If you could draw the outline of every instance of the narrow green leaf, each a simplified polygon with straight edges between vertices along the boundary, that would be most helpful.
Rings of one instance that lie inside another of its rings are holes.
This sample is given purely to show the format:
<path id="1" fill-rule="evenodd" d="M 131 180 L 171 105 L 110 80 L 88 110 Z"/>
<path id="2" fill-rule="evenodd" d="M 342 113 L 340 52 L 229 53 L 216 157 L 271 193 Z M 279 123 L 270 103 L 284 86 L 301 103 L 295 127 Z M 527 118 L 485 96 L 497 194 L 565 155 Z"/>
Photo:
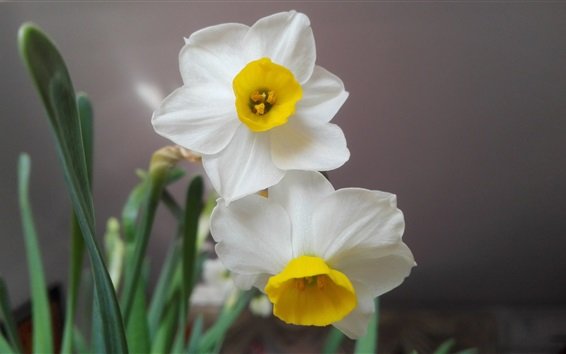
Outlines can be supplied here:
<path id="1" fill-rule="evenodd" d="M 145 282 L 138 282 L 138 288 L 135 294 L 132 309 L 131 320 L 127 327 L 127 331 L 128 347 L 132 353 L 149 353 L 151 346 L 150 342 L 149 331 L 146 313 L 146 305 Z"/>
<path id="2" fill-rule="evenodd" d="M 197 234 L 199 218 L 203 207 L 203 201 L 204 185 L 202 177 L 198 176 L 191 181 L 188 189 L 186 201 L 185 214 L 183 225 L 184 231 L 183 235 L 182 258 L 182 293 L 180 326 L 183 332 L 187 325 L 187 315 L 189 311 L 190 298 L 194 281 L 195 270 L 195 262 L 197 250 Z"/>
<path id="3" fill-rule="evenodd" d="M 337 353 L 339 348 L 345 337 L 343 333 L 335 327 L 331 327 L 329 331 L 323 347 L 323 354 L 332 354 Z"/>
<path id="4" fill-rule="evenodd" d="M 78 296 L 84 256 L 84 242 L 75 213 L 73 212 L 72 218 L 71 235 L 71 248 L 69 276 L 69 281 L 67 291 L 67 297 L 65 317 L 65 321 L 61 351 L 62 354 L 71 352 L 72 350 L 74 330 L 73 330 Z"/>
<path id="5" fill-rule="evenodd" d="M 3 279 L 0 276 L 0 322 L 3 322 L 6 328 L 7 336 L 13 348 L 19 353 L 23 352 L 20 339 L 18 334 L 17 329 L 11 309 L 11 304 L 7 288 Z"/>
<path id="6" fill-rule="evenodd" d="M 197 350 L 197 346 L 203 330 L 203 318 L 202 314 L 199 314 L 193 324 L 191 331 L 191 335 L 185 352 L 188 354 L 198 354 Z"/>
<path id="7" fill-rule="evenodd" d="M 213 351 L 218 342 L 222 341 L 226 333 L 230 327 L 238 317 L 247 305 L 256 291 L 248 291 L 246 292 L 240 292 L 235 303 L 231 304 L 227 301 L 219 317 L 212 327 L 206 331 L 204 335 L 200 339 L 198 351 L 200 353 L 207 353 Z"/>
<path id="8" fill-rule="evenodd" d="M 19 199 L 22 222 L 30 280 L 32 303 L 33 333 L 33 352 L 53 352 L 53 335 L 50 308 L 49 308 L 47 291 L 41 258 L 40 249 L 38 242 L 29 200 L 29 195 L 28 190 L 31 165 L 30 159 L 27 154 L 20 155 L 18 173 Z"/>
<path id="9" fill-rule="evenodd" d="M 169 293 L 169 291 L 175 271 L 180 259 L 181 250 L 179 246 L 180 239 L 176 238 L 170 248 L 167 254 L 159 276 L 157 284 L 154 290 L 149 310 L 148 317 L 150 336 L 152 340 L 154 339 L 160 324 L 162 318 Z"/>
<path id="10" fill-rule="evenodd" d="M 65 323 L 61 348 L 61 353 L 69 353 L 72 351 L 75 314 L 84 257 L 84 243 L 83 238 L 75 212 L 72 213 L 71 237 L 71 248 L 69 278 L 65 316 Z M 93 127 L 92 108 L 89 100 L 85 93 L 81 93 L 77 95 L 77 103 L 81 125 L 81 129 L 85 154 L 85 159 L 87 166 L 87 177 L 92 187 L 93 136 Z"/>
<path id="11" fill-rule="evenodd" d="M 444 342 L 435 350 L 434 354 L 449 354 L 450 350 L 455 344 L 455 340 L 453 339 L 449 339 Z"/>
<path id="12" fill-rule="evenodd" d="M 478 354 L 479 352 L 477 348 L 468 348 L 463 350 L 462 350 L 455 353 L 453 354 Z"/>
<path id="13" fill-rule="evenodd" d="M 122 223 L 124 235 L 127 242 L 130 243 L 134 242 L 136 229 L 136 224 L 140 207 L 148 191 L 149 185 L 147 176 L 145 176 L 140 183 L 135 186 L 130 193 L 122 211 Z"/>
<path id="14" fill-rule="evenodd" d="M 355 354 L 362 354 L 377 353 L 378 330 L 379 316 L 379 298 L 375 298 L 375 311 L 374 315 L 370 320 L 368 327 L 367 334 L 363 337 L 357 340 L 355 347 Z"/>
<path id="15" fill-rule="evenodd" d="M 168 168 L 158 168 L 149 173 L 149 181 L 150 185 L 143 207 L 139 226 L 136 230 L 135 242 L 135 246 L 132 258 L 128 261 L 127 270 L 127 274 L 123 291 L 123 311 L 126 324 L 129 323 L 134 294 L 138 284 L 141 267 L 146 250 L 157 207 L 164 187 L 166 183 L 169 170 Z"/>
<path id="16" fill-rule="evenodd" d="M 0 331 L 0 353 L 10 354 L 14 354 L 16 353 L 10 345 L 2 333 Z"/>
<path id="17" fill-rule="evenodd" d="M 91 341 L 92 349 L 94 353 L 105 353 L 105 344 L 102 319 L 100 311 L 100 305 L 98 292 L 93 288 L 92 300 L 93 304 L 92 306 L 91 329 Z"/>
<path id="18" fill-rule="evenodd" d="M 114 290 L 100 251 L 95 241 L 94 212 L 81 128 L 74 91 L 67 69 L 61 56 L 53 44 L 42 31 L 32 25 L 26 24 L 19 29 L 19 44 L 20 52 L 45 107 L 56 142 L 57 151 L 62 164 L 65 178 L 71 199 L 90 259 L 92 272 L 99 303 L 99 314 L 101 318 L 102 330 L 105 343 L 105 352 L 114 353 L 127 353 L 127 347 L 124 329 Z"/>
<path id="19" fill-rule="evenodd" d="M 171 348 L 172 341 L 175 333 L 180 300 L 180 295 L 178 292 L 167 305 L 163 319 L 161 324 L 158 329 L 155 339 L 152 344 L 152 348 L 151 352 L 159 354 L 165 353 L 169 353 Z"/>
<path id="20" fill-rule="evenodd" d="M 70 353 L 74 352 L 77 353 L 86 354 L 90 353 L 90 351 L 86 341 L 80 330 L 76 327 L 74 327 L 73 330 L 73 345 L 74 351 L 67 352 Z"/>

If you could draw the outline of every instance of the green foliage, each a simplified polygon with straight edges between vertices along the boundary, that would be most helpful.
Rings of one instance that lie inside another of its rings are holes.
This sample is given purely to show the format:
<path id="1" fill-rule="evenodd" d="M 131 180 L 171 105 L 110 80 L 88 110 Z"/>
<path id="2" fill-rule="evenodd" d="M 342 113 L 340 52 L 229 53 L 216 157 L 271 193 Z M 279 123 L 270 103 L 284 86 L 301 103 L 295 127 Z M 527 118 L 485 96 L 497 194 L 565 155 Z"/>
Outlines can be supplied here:
<path id="1" fill-rule="evenodd" d="M 33 352 L 53 352 L 53 334 L 51 316 L 48 300 L 47 291 L 41 258 L 40 249 L 38 242 L 31 209 L 29 201 L 29 196 L 28 189 L 31 163 L 28 155 L 22 154 L 19 160 L 18 177 L 19 195 L 19 199 L 23 230 L 27 256 L 32 298 L 32 315 L 34 323 L 33 330 Z"/>
<path id="2" fill-rule="evenodd" d="M 356 354 L 362 354 L 377 353 L 378 328 L 379 318 L 379 298 L 375 298 L 375 312 L 370 320 L 369 325 L 367 330 L 367 334 L 356 342 L 355 351 Z"/>
<path id="3" fill-rule="evenodd" d="M 74 88 L 63 60 L 57 49 L 42 31 L 32 25 L 26 24 L 19 29 L 19 46 L 21 55 L 45 107 L 56 143 L 57 153 L 62 164 L 66 183 L 90 260 L 99 306 L 99 313 L 105 352 L 128 353 L 122 320 L 112 283 L 105 267 L 103 258 L 94 238 L 94 211 L 83 140 Z"/>
<path id="4" fill-rule="evenodd" d="M 7 288 L 3 279 L 0 276 L 0 322 L 3 322 L 6 328 L 7 335 L 7 339 L 11 342 L 11 347 L 15 348 L 18 353 L 22 353 L 22 348 L 20 340 L 18 336 L 14 319 L 11 312 L 11 306 Z M 0 341 L 6 340 L 0 332 Z M 6 346 L 4 348 L 10 347 L 10 343 L 6 342 Z M 2 348 L 0 342 L 0 349 Z M 1 349 L 0 352 L 4 352 Z"/>
<path id="5" fill-rule="evenodd" d="M 343 333 L 335 327 L 331 327 L 328 334 L 323 347 L 323 354 L 332 354 L 337 353 L 339 348 L 345 337 Z"/>

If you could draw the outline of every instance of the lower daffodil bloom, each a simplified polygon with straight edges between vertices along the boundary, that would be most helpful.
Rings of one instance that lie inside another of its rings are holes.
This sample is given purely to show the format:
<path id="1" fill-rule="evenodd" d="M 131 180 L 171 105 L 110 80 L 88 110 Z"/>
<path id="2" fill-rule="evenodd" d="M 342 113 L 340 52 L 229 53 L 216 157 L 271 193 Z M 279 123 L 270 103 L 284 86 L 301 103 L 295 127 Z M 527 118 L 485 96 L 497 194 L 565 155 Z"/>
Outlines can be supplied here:
<path id="1" fill-rule="evenodd" d="M 236 285 L 244 289 L 254 286 L 265 292 L 272 304 L 274 315 L 289 324 L 323 326 L 332 324 L 351 338 L 357 338 L 365 334 L 368 322 L 374 311 L 374 298 L 400 285 L 415 264 L 412 253 L 402 241 L 404 218 L 402 212 L 397 208 L 395 195 L 383 192 L 354 188 L 335 190 L 322 174 L 315 172 L 292 171 L 286 174 L 282 181 L 268 190 L 268 196 L 251 195 L 229 204 L 218 203 L 211 216 L 211 233 L 217 243 L 216 250 L 219 258 L 232 273 Z"/>
<path id="2" fill-rule="evenodd" d="M 349 95 L 339 78 L 315 64 L 316 55 L 314 38 L 308 17 L 303 14 L 292 11 L 275 14 L 261 19 L 250 27 L 242 24 L 230 23 L 209 27 L 195 32 L 187 39 L 179 57 L 183 85 L 168 96 L 154 113 L 152 123 L 157 133 L 184 147 L 202 155 L 203 166 L 213 186 L 226 203 L 256 192 L 278 183 L 288 170 L 313 170 L 326 171 L 341 167 L 350 157 L 343 132 L 337 125 L 329 123 Z"/>

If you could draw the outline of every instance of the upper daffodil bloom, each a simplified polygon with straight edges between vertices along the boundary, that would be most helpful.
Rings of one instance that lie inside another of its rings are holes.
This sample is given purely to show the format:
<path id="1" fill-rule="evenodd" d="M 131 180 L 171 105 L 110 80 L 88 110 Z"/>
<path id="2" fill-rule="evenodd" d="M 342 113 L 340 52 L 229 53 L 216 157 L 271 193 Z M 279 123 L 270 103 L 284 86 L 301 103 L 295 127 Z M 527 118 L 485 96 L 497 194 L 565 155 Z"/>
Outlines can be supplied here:
<path id="1" fill-rule="evenodd" d="M 226 203 L 269 187 L 280 181 L 288 170 L 330 170 L 340 167 L 348 160 L 349 154 L 343 132 L 338 126 L 329 123 L 348 96 L 341 79 L 315 64 L 315 43 L 308 16 L 292 11 L 272 15 L 261 19 L 250 27 L 242 24 L 230 23 L 205 28 L 192 34 L 181 51 L 179 60 L 183 85 L 168 96 L 154 113 L 152 123 L 157 133 L 186 148 L 201 154 L 204 168 L 214 187 Z"/>
<path id="2" fill-rule="evenodd" d="M 230 204 L 218 203 L 211 216 L 211 233 L 217 243 L 216 250 L 219 258 L 232 273 L 236 285 L 244 289 L 254 286 L 265 292 L 272 303 L 274 315 L 290 324 L 324 326 L 332 324 L 351 338 L 357 338 L 365 334 L 368 322 L 374 311 L 374 298 L 400 285 L 415 264 L 412 253 L 402 241 L 404 218 L 402 212 L 397 208 L 395 195 L 383 192 L 354 188 L 336 190 L 319 172 L 291 171 L 276 185 L 268 189 L 267 197 L 252 194 Z"/>

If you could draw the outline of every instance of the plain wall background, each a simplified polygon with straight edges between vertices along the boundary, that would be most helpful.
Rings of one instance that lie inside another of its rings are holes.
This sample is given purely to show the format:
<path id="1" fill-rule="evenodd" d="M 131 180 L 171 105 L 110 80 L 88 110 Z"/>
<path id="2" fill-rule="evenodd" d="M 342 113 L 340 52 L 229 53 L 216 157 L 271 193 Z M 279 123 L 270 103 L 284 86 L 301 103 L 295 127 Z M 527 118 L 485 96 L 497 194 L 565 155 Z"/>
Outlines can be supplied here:
<path id="1" fill-rule="evenodd" d="M 151 87 L 165 96 L 181 84 L 177 58 L 185 37 L 202 27 L 227 22 L 251 23 L 274 12 L 296 9 L 310 16 L 317 44 L 317 63 L 341 77 L 351 95 L 334 120 L 345 132 L 352 155 L 348 163 L 329 174 L 336 188 L 355 186 L 396 193 L 407 224 L 404 240 L 413 250 L 418 265 L 402 286 L 385 296 L 386 302 L 407 306 L 430 305 L 566 305 L 566 185 L 566 4 L 558 2 L 347 2 L 241 2 L 139 3 L 0 3 L 0 275 L 6 279 L 16 305 L 28 299 L 27 269 L 19 219 L 16 191 L 16 162 L 21 150 L 32 156 L 32 199 L 48 280 L 54 282 L 66 280 L 68 252 L 69 204 L 49 128 L 38 98 L 18 56 L 16 37 L 20 23 L 33 20 L 56 41 L 68 65 L 76 89 L 89 93 L 95 109 L 95 198 L 98 234 L 102 236 L 107 217 L 120 215 L 121 207 L 136 181 L 135 168 L 146 168 L 151 152 L 170 142 L 154 134 L 150 122 L 152 110 L 139 96 L 139 87 Z M 151 242 L 152 266 L 157 267 L 173 233 L 172 218 L 162 212 Z M 190 165 L 191 174 L 202 170 Z"/>

